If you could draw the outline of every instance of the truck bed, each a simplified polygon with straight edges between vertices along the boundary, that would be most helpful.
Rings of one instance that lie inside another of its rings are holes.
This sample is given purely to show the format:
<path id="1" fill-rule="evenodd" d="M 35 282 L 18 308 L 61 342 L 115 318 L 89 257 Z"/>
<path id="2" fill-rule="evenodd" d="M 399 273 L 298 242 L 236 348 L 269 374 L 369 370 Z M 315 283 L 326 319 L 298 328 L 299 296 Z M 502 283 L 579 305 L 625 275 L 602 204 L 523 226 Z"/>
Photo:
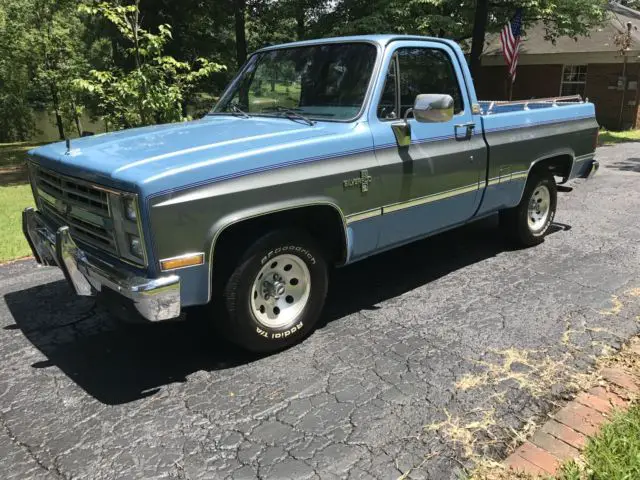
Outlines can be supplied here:
<path id="1" fill-rule="evenodd" d="M 561 159 L 562 167 L 553 172 L 564 182 L 585 175 L 592 164 L 599 126 L 595 118 L 595 109 L 592 103 L 583 102 L 580 97 L 560 97 L 549 99 L 541 99 L 511 102 L 480 102 L 482 110 L 481 116 L 482 130 L 488 150 L 488 161 L 486 182 L 487 191 L 479 214 L 497 209 L 513 207 L 519 203 L 529 171 L 536 163 L 552 158 Z"/>
<path id="2" fill-rule="evenodd" d="M 585 103 L 580 95 L 566 96 L 510 101 L 483 100 L 479 101 L 482 115 L 489 115 L 535 109 L 545 109 Z"/>

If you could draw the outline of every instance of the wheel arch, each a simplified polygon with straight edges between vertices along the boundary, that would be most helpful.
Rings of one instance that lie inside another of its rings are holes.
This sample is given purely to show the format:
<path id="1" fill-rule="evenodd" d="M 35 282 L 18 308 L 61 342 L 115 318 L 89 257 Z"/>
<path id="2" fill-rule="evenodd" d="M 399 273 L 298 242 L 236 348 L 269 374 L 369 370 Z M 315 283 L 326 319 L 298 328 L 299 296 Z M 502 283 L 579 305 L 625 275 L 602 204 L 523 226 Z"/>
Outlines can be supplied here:
<path id="1" fill-rule="evenodd" d="M 522 200 L 527 183 L 532 174 L 538 171 L 546 169 L 550 171 L 556 176 L 562 177 L 563 181 L 559 183 L 564 183 L 569 179 L 575 159 L 574 152 L 570 149 L 563 149 L 542 156 L 532 161 L 526 173 L 525 182 L 519 192 L 519 197 L 514 205 L 518 205 Z"/>
<path id="2" fill-rule="evenodd" d="M 221 218 L 213 224 L 208 233 L 205 253 L 209 269 L 209 302 L 212 296 L 212 287 L 216 268 L 223 270 L 219 253 L 232 244 L 236 252 L 245 251 L 261 234 L 250 235 L 257 230 L 264 229 L 263 233 L 278 228 L 296 227 L 305 230 L 316 238 L 320 236 L 322 245 L 326 248 L 335 264 L 341 265 L 347 262 L 349 247 L 349 237 L 347 231 L 347 224 L 344 214 L 336 202 L 329 198 L 317 197 L 262 205 L 235 212 Z"/>
<path id="3" fill-rule="evenodd" d="M 555 176 L 563 177 L 563 183 L 567 181 L 571 173 L 575 159 L 575 155 L 573 151 L 568 149 L 562 151 L 558 151 L 541 157 L 532 162 L 529 168 L 529 174 L 536 169 L 547 168 L 553 172 Z"/>

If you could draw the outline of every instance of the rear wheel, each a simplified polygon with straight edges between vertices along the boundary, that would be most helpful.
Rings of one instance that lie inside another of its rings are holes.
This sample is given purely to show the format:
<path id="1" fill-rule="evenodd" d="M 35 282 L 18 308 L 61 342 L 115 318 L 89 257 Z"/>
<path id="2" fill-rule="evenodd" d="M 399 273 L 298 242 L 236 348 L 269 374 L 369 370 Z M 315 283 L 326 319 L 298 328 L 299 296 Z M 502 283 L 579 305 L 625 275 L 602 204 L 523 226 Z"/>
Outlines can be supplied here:
<path id="1" fill-rule="evenodd" d="M 274 352 L 297 343 L 313 330 L 321 314 L 328 287 L 327 263 L 323 252 L 310 237 L 303 232 L 295 230 L 283 230 L 270 233 L 259 240 L 242 255 L 222 290 L 222 328 L 228 339 L 246 349 L 257 352 Z"/>
<path id="2" fill-rule="evenodd" d="M 534 246 L 543 242 L 555 217 L 557 202 L 557 187 L 552 173 L 547 171 L 538 171 L 530 174 L 521 202 L 517 207 L 501 212 L 500 217 L 501 225 L 509 236 L 516 244 L 526 247 Z"/>

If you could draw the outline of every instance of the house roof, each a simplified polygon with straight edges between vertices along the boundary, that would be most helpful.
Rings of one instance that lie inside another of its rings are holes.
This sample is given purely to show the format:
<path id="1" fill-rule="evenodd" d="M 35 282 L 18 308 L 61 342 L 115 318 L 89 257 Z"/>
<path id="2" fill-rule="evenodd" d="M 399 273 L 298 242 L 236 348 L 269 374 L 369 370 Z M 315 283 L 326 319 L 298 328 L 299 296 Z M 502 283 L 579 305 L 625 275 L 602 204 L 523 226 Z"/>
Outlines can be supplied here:
<path id="1" fill-rule="evenodd" d="M 640 12 L 611 1 L 607 7 L 607 19 L 603 25 L 593 30 L 589 36 L 580 36 L 575 40 L 569 37 L 561 37 L 556 40 L 555 44 L 545 39 L 545 29 L 542 23 L 531 26 L 525 26 L 526 34 L 521 45 L 520 56 L 528 55 L 609 52 L 617 52 L 618 48 L 614 43 L 614 36 L 618 33 L 625 31 L 627 22 L 631 22 L 633 26 L 631 32 L 633 43 L 632 51 L 640 51 Z M 502 56 L 502 52 L 499 34 L 493 34 L 488 39 L 488 43 L 482 56 Z"/>

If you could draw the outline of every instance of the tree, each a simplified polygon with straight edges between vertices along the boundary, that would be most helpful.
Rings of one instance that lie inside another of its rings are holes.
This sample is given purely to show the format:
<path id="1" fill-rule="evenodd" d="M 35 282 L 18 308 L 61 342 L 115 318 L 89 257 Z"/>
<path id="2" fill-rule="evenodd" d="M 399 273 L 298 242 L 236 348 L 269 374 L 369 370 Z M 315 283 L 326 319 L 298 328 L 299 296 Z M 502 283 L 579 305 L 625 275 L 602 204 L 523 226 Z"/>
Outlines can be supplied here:
<path id="1" fill-rule="evenodd" d="M 540 22 L 544 25 L 547 41 L 554 42 L 558 37 L 567 36 L 575 38 L 579 36 L 588 35 L 593 28 L 601 24 L 605 20 L 607 0 L 523 0 L 516 5 L 523 8 L 523 24 L 525 32 L 527 27 Z M 472 54 L 470 60 L 473 75 L 477 77 L 482 49 L 486 32 L 497 32 L 508 22 L 515 12 L 516 6 L 513 2 L 505 0 L 489 3 L 485 0 L 478 0 L 476 11 L 476 19 L 479 23 L 475 25 L 472 38 Z M 487 3 L 488 11 L 487 21 L 483 22 L 485 3 Z"/>
<path id="2" fill-rule="evenodd" d="M 26 2 L 0 0 L 0 142 L 22 141 L 28 139 L 34 132 L 34 121 L 29 103 L 30 81 L 29 69 L 26 60 L 30 54 L 24 33 L 26 26 L 23 21 L 28 14 L 29 6 Z"/>
<path id="3" fill-rule="evenodd" d="M 242 66 L 246 60 L 247 56 L 246 24 L 246 0 L 234 0 L 234 16 L 235 26 L 236 48 L 236 58 L 238 69 Z"/>
<path id="4" fill-rule="evenodd" d="M 524 9 L 523 21 L 525 30 L 527 26 L 541 21 L 546 29 L 547 40 L 554 42 L 559 36 L 573 36 L 584 35 L 604 20 L 606 0 L 523 0 L 516 2 L 509 0 L 408 0 L 339 0 L 331 13 L 327 15 L 324 22 L 331 32 L 340 34 L 363 33 L 409 33 L 451 38 L 460 41 L 471 39 L 471 49 L 470 62 L 473 73 L 477 74 L 486 34 L 499 31 L 510 20 L 518 6 Z"/>
<path id="5" fill-rule="evenodd" d="M 88 70 L 88 65 L 83 55 L 84 45 L 81 40 L 84 27 L 77 14 L 75 0 L 34 0 L 33 5 L 33 26 L 28 32 L 27 38 L 32 52 L 35 53 L 31 66 L 33 73 L 33 87 L 38 90 L 45 104 L 52 107 L 55 117 L 60 139 L 66 138 L 64 117 L 74 122 L 78 135 L 83 134 L 80 119 L 83 110 L 76 91 L 72 87 L 73 80 Z"/>
<path id="6" fill-rule="evenodd" d="M 627 74 L 628 52 L 632 49 L 633 41 L 632 31 L 634 27 L 630 21 L 614 36 L 614 43 L 618 50 L 618 54 L 623 57 L 623 65 L 621 78 L 623 82 L 618 124 L 619 129 L 622 130 L 624 126 L 624 117 L 625 95 L 627 88 Z"/>
<path id="7" fill-rule="evenodd" d="M 74 123 L 79 135 L 83 132 L 80 120 L 82 105 L 72 88 L 72 79 L 88 67 L 84 57 L 83 26 L 76 11 L 76 2 L 71 0 L 0 0 L 0 9 L 3 19 L 0 25 L 0 108 L 1 124 L 9 119 L 12 124 L 1 129 L 0 140 L 28 138 L 34 131 L 32 109 L 47 109 L 53 112 L 59 136 L 62 140 Z"/>
<path id="8" fill-rule="evenodd" d="M 104 1 L 94 5 L 82 5 L 81 10 L 91 15 L 102 17 L 114 25 L 121 36 L 129 44 L 124 52 L 125 60 L 130 60 L 133 66 L 129 69 L 114 65 L 108 70 L 92 70 L 86 78 L 76 79 L 75 84 L 78 90 L 84 91 L 94 96 L 100 112 L 111 128 L 126 128 L 157 123 L 165 123 L 179 121 L 185 118 L 182 106 L 185 94 L 200 81 L 215 72 L 222 71 L 226 67 L 203 58 L 196 59 L 195 66 L 187 62 L 178 61 L 174 57 L 164 54 L 164 49 L 173 37 L 170 25 L 160 25 L 156 34 L 144 29 L 140 22 L 139 0 L 130 5 L 113 5 Z"/>
<path id="9" fill-rule="evenodd" d="M 470 44 L 470 61 L 473 73 L 477 73 L 486 35 L 500 30 L 520 6 L 524 8 L 524 29 L 538 21 L 544 24 L 548 40 L 553 41 L 560 36 L 576 36 L 585 34 L 603 19 L 606 0 L 457 0 L 179 0 L 0 0 L 0 140 L 27 138 L 33 130 L 32 109 L 45 108 L 53 112 L 60 138 L 72 131 L 82 134 L 81 115 L 84 109 L 105 116 L 113 128 L 177 120 L 187 117 L 187 107 L 194 105 L 197 99 L 210 105 L 228 81 L 230 73 L 222 65 L 242 65 L 249 52 L 270 44 L 346 34 L 382 33 L 418 34 L 450 38 Z M 625 4 L 636 8 L 640 0 L 626 0 Z M 85 14 L 78 15 L 78 3 Z"/>

